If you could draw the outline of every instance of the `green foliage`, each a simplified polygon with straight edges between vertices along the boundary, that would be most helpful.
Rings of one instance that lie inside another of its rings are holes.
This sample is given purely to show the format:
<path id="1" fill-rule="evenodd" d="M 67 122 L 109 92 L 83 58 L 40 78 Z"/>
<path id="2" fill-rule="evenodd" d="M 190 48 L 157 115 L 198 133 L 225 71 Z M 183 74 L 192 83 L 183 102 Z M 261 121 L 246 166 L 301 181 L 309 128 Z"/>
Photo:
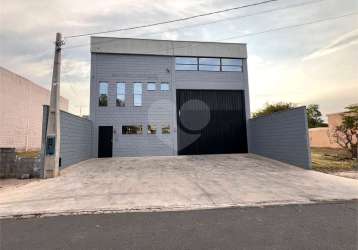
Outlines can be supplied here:
<path id="1" fill-rule="evenodd" d="M 319 109 L 319 105 L 317 104 L 309 104 L 307 108 L 307 113 L 308 127 L 311 128 L 322 127 L 326 127 L 329 125 L 325 123 L 324 122 L 322 118 L 322 114 Z"/>
<path id="2" fill-rule="evenodd" d="M 351 153 L 352 157 L 353 158 L 357 158 L 358 150 L 357 144 L 358 140 L 358 103 L 357 105 L 353 105 L 346 107 L 346 111 L 343 115 L 342 120 L 342 124 L 336 127 L 334 134 L 335 139 L 336 137 L 336 142 L 343 148 L 347 150 Z"/>
<path id="3" fill-rule="evenodd" d="M 297 106 L 291 103 L 279 102 L 280 103 L 272 104 L 267 103 L 265 107 L 262 109 L 252 114 L 255 119 L 257 117 L 271 114 L 275 112 L 283 111 L 295 108 Z"/>

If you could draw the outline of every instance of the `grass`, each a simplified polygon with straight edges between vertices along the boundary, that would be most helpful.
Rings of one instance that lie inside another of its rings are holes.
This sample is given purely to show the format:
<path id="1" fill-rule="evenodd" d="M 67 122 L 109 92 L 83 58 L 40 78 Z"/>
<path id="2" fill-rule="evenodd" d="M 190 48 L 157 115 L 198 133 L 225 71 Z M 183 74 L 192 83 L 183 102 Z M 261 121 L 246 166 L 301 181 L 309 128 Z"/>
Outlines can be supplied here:
<path id="1" fill-rule="evenodd" d="M 311 148 L 312 164 L 312 168 L 315 170 L 321 171 L 323 172 L 334 171 L 353 170 L 353 161 L 350 157 L 349 153 L 346 151 L 342 149 L 324 148 Z"/>
<path id="2" fill-rule="evenodd" d="M 16 152 L 16 154 L 18 157 L 29 158 L 34 158 L 38 156 L 40 152 L 38 151 L 27 151 L 25 152 Z"/>

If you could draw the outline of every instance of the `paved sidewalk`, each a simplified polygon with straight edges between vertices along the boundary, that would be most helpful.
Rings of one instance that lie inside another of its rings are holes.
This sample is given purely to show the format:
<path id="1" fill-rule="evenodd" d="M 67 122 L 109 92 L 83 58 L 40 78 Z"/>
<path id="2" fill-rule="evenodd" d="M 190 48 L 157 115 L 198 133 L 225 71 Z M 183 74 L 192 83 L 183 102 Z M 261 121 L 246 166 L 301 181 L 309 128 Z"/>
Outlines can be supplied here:
<path id="1" fill-rule="evenodd" d="M 227 155 L 152 157 L 139 157 L 92 159 L 67 168 L 63 171 L 61 176 L 57 178 L 38 181 L 13 189 L 8 189 L 0 193 L 0 217 L 19 215 L 34 215 L 49 214 L 119 212 L 128 211 L 146 211 L 179 210 L 213 208 L 233 206 L 258 206 L 274 204 L 309 203 L 318 201 L 349 200 L 358 198 L 358 184 L 357 180 L 302 169 L 253 155 L 247 154 Z"/>

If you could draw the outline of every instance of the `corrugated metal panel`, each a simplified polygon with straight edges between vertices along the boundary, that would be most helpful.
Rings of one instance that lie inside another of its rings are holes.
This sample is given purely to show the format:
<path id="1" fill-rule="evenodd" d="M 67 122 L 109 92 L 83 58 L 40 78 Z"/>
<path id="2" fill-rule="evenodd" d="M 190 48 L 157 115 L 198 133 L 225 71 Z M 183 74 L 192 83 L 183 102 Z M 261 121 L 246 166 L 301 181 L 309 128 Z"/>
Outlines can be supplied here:
<path id="1" fill-rule="evenodd" d="M 311 166 L 309 141 L 308 136 L 308 128 L 307 124 L 306 111 L 305 107 L 298 108 L 286 111 L 274 113 L 270 115 L 259 117 L 254 119 L 250 119 L 249 123 L 250 137 L 250 152 L 288 163 L 306 168 L 310 168 Z"/>
<path id="2" fill-rule="evenodd" d="M 247 137 L 246 128 L 245 105 L 243 91 L 217 90 L 177 90 L 177 105 L 178 109 L 177 113 L 178 127 L 178 148 L 179 154 L 205 154 L 228 153 L 247 153 Z"/>

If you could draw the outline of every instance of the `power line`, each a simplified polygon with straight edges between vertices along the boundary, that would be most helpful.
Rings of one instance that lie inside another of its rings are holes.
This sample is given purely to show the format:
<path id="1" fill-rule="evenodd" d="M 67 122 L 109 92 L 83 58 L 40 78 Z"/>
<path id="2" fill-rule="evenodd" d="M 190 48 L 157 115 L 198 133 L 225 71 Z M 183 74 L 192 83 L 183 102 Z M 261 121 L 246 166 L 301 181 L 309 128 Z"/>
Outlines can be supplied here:
<path id="1" fill-rule="evenodd" d="M 226 18 L 209 22 L 187 26 L 170 29 L 163 31 L 147 33 L 137 35 L 137 37 L 140 36 L 146 35 L 159 34 L 170 31 L 174 31 L 176 30 L 195 27 L 200 26 L 207 25 L 224 21 L 228 20 L 239 19 L 253 16 L 272 12 L 280 10 L 283 10 L 291 8 L 299 7 L 303 6 L 320 2 L 326 1 L 328 0 L 315 0 L 317 1 L 302 2 L 304 3 L 289 5 L 290 6 L 281 7 L 263 11 L 261 11 L 245 15 L 240 15 L 228 18 Z M 80 44 L 67 47 L 63 48 L 66 50 L 90 45 L 90 43 L 83 43 L 85 44 Z M 111 42 L 111 40 L 109 41 L 105 41 L 93 43 L 92 45 L 95 45 L 107 43 Z M 114 40 L 118 38 L 113 38 L 113 40 Z"/>
<path id="2" fill-rule="evenodd" d="M 150 27 L 166 24 L 183 21 L 185 21 L 196 18 L 222 13 L 240 9 L 245 8 L 256 6 L 273 2 L 279 1 L 281 0 L 267 0 L 265 1 L 259 2 L 251 4 L 243 5 L 231 8 L 205 13 L 187 17 L 176 19 L 159 22 L 150 24 L 136 26 L 124 28 L 110 30 L 99 32 L 86 33 L 82 34 L 67 36 L 64 37 L 64 39 L 87 36 L 116 32 L 123 31 L 131 30 Z"/>
<path id="3" fill-rule="evenodd" d="M 358 12 L 353 12 L 334 17 L 327 18 L 314 21 L 307 22 L 299 24 L 292 25 L 275 28 L 269 29 L 263 31 L 252 33 L 250 33 L 238 36 L 229 37 L 229 38 L 222 39 L 219 41 L 224 41 L 234 39 L 245 37 L 253 36 L 271 32 L 278 31 L 291 28 L 295 28 L 313 24 L 324 22 L 332 20 L 340 19 L 346 17 L 358 14 Z"/>
<path id="4" fill-rule="evenodd" d="M 238 38 L 248 37 L 250 36 L 261 35 L 261 34 L 273 32 L 282 30 L 287 29 L 300 27 L 328 21 L 333 20 L 335 20 L 354 15 L 358 15 L 358 12 L 353 12 L 342 15 L 333 17 L 331 17 L 317 20 L 303 23 L 286 26 L 276 28 L 268 29 L 263 31 L 250 33 L 242 35 L 234 36 L 217 40 L 212 42 L 219 42 L 233 39 Z M 200 43 L 196 44 L 182 46 L 174 47 L 173 46 L 172 50 L 185 48 L 190 47 L 194 47 L 203 46 L 201 45 L 203 44 Z M 146 51 L 142 53 L 157 53 L 162 51 L 164 50 L 153 50 L 151 51 Z"/>
<path id="5" fill-rule="evenodd" d="M 143 33 L 136 36 L 159 34 L 167 32 L 179 30 L 181 29 L 192 28 L 200 26 L 204 26 L 221 22 L 224 22 L 228 20 L 233 20 L 245 18 L 263 14 L 270 13 L 276 11 L 299 7 L 316 3 L 322 2 L 328 0 L 318 0 L 314 1 L 310 1 L 297 4 L 290 5 L 282 7 L 275 8 L 267 10 L 257 12 L 245 15 L 240 15 L 222 19 L 212 21 L 203 23 L 186 26 L 169 29 L 162 31 L 146 33 Z"/>
<path id="6" fill-rule="evenodd" d="M 358 15 L 358 12 L 353 12 L 342 15 L 333 17 L 331 17 L 317 20 L 303 23 L 285 26 L 274 28 L 269 29 L 257 32 L 254 32 L 246 34 L 225 38 L 214 41 L 215 42 L 219 42 L 234 39 L 252 36 L 259 35 L 272 32 L 278 31 L 286 29 L 295 28 L 318 23 L 329 21 L 331 20 L 335 20 L 354 15 Z M 179 49 L 189 47 L 194 47 L 201 46 L 201 44 L 197 44 L 193 45 L 188 45 L 179 47 L 175 47 L 172 49 Z M 146 51 L 146 53 L 151 53 L 160 52 L 164 50 L 156 50 L 154 51 Z M 108 43 L 108 41 L 104 41 L 106 42 L 100 42 L 96 44 L 104 43 Z M 113 38 L 113 40 L 109 42 L 115 41 L 118 38 Z"/>

